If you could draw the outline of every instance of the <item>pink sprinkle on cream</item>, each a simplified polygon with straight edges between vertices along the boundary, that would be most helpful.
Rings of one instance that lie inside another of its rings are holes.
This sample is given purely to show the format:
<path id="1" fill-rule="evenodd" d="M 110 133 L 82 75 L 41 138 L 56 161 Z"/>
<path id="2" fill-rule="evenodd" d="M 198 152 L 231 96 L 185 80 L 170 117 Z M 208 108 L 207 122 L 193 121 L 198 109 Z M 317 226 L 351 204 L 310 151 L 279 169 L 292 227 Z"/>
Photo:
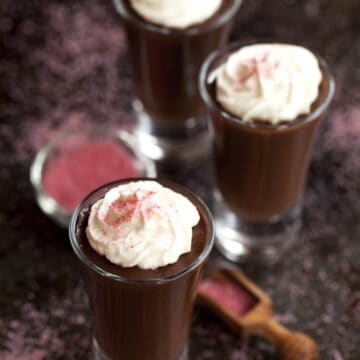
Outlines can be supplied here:
<path id="1" fill-rule="evenodd" d="M 150 215 L 157 206 L 149 201 L 149 199 L 154 193 L 153 191 L 149 191 L 144 194 L 140 195 L 136 192 L 130 196 L 126 198 L 122 198 L 118 199 L 112 203 L 110 207 L 112 211 L 108 213 L 104 220 L 107 224 L 111 226 L 120 230 L 122 225 L 131 221 L 134 217 L 138 217 L 138 220 L 143 220 Z"/>
<path id="2" fill-rule="evenodd" d="M 258 56 L 251 59 L 244 65 L 248 70 L 246 74 L 242 76 L 240 76 L 233 90 L 240 90 L 245 83 L 250 79 L 256 76 L 262 77 L 266 78 L 270 76 L 273 70 L 279 66 L 279 62 L 272 62 L 269 60 L 270 52 L 265 52 L 262 56 Z"/>

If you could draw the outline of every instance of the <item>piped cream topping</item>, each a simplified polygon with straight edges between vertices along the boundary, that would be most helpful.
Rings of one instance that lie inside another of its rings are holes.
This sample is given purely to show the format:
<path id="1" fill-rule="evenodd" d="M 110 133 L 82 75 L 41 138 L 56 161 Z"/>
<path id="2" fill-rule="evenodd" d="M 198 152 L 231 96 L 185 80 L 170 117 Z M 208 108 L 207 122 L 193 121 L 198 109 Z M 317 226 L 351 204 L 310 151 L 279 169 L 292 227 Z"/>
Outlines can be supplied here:
<path id="1" fill-rule="evenodd" d="M 191 251 L 192 235 L 192 229 L 201 219 L 195 206 L 184 196 L 153 181 L 135 181 L 115 187 L 108 191 L 103 198 L 94 203 L 91 209 L 86 233 L 91 247 L 98 253 L 105 256 L 112 263 L 126 267 L 138 266 L 143 269 L 154 269 L 177 262 L 180 256 Z"/>
<path id="2" fill-rule="evenodd" d="M 143 18 L 150 22 L 162 26 L 183 29 L 203 22 L 207 20 L 216 13 L 216 12 L 220 7 L 222 0 L 130 0 L 130 3 L 133 9 Z"/>
<path id="3" fill-rule="evenodd" d="M 219 67 L 216 72 L 216 98 L 225 110 L 247 122 L 254 120 L 262 120 L 274 124 L 284 121 L 293 121 L 301 115 L 310 114 L 311 106 L 318 96 L 322 75 L 317 58 L 308 50 L 299 46 L 283 44 L 257 44 L 243 47 L 229 56 L 226 62 Z"/>

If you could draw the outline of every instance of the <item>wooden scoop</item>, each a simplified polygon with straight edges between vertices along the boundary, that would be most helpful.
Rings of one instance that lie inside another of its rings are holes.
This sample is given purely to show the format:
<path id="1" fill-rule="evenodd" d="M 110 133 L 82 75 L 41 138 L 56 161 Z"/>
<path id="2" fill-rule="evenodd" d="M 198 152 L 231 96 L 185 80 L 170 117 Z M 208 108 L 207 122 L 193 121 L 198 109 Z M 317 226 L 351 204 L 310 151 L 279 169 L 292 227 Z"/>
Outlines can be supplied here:
<path id="1" fill-rule="evenodd" d="M 308 336 L 303 333 L 290 331 L 283 326 L 274 319 L 272 308 L 272 301 L 266 294 L 243 274 L 235 270 L 227 269 L 221 269 L 216 271 L 200 283 L 197 295 L 198 300 L 212 310 L 226 323 L 235 331 L 251 335 L 256 335 L 264 337 L 270 341 L 278 351 L 281 359 L 288 360 L 315 360 L 319 358 L 318 349 L 317 344 Z"/>

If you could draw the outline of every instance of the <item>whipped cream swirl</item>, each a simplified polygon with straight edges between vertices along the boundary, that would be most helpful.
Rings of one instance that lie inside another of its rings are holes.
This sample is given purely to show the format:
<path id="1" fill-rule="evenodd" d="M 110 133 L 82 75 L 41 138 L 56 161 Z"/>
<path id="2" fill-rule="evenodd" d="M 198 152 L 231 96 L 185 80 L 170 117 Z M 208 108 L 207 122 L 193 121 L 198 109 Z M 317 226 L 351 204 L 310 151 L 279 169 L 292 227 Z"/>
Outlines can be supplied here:
<path id="1" fill-rule="evenodd" d="M 318 96 L 322 75 L 317 58 L 308 50 L 299 46 L 283 44 L 256 44 L 242 48 L 230 55 L 227 61 L 216 70 L 216 98 L 223 108 L 234 115 L 241 117 L 244 121 L 261 120 L 274 124 L 284 121 L 294 121 L 298 116 L 308 114 L 314 101 Z"/>
<path id="2" fill-rule="evenodd" d="M 222 0 L 130 0 L 130 3 L 133 9 L 142 17 L 152 23 L 163 26 L 182 29 L 201 23 L 210 18 L 220 7 Z"/>
<path id="3" fill-rule="evenodd" d="M 153 269 L 175 263 L 181 255 L 191 251 L 192 229 L 199 221 L 200 217 L 196 208 L 186 197 L 167 188 L 154 181 L 137 181 L 117 186 L 106 193 L 104 197 L 92 205 L 86 232 L 90 244 L 95 251 L 104 256 L 112 263 L 126 267 L 138 266 L 143 269 Z"/>

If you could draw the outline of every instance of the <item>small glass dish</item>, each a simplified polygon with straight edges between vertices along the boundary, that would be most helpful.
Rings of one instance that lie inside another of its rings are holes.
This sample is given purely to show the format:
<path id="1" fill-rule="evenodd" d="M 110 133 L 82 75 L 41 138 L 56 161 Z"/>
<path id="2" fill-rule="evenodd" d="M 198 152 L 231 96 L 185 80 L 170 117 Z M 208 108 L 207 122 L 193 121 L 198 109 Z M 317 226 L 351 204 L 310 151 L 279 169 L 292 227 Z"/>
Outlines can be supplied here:
<path id="1" fill-rule="evenodd" d="M 44 213 L 62 227 L 67 227 L 76 204 L 80 201 L 91 191 L 110 181 L 117 180 L 127 177 L 156 177 L 156 169 L 153 162 L 141 154 L 136 145 L 136 140 L 128 131 L 121 129 L 110 129 L 98 127 L 81 128 L 73 129 L 60 133 L 38 151 L 31 165 L 30 172 L 30 180 L 34 190 L 37 203 Z M 71 201 L 60 200 L 62 193 Z M 110 174 L 112 170 L 116 171 Z"/>

